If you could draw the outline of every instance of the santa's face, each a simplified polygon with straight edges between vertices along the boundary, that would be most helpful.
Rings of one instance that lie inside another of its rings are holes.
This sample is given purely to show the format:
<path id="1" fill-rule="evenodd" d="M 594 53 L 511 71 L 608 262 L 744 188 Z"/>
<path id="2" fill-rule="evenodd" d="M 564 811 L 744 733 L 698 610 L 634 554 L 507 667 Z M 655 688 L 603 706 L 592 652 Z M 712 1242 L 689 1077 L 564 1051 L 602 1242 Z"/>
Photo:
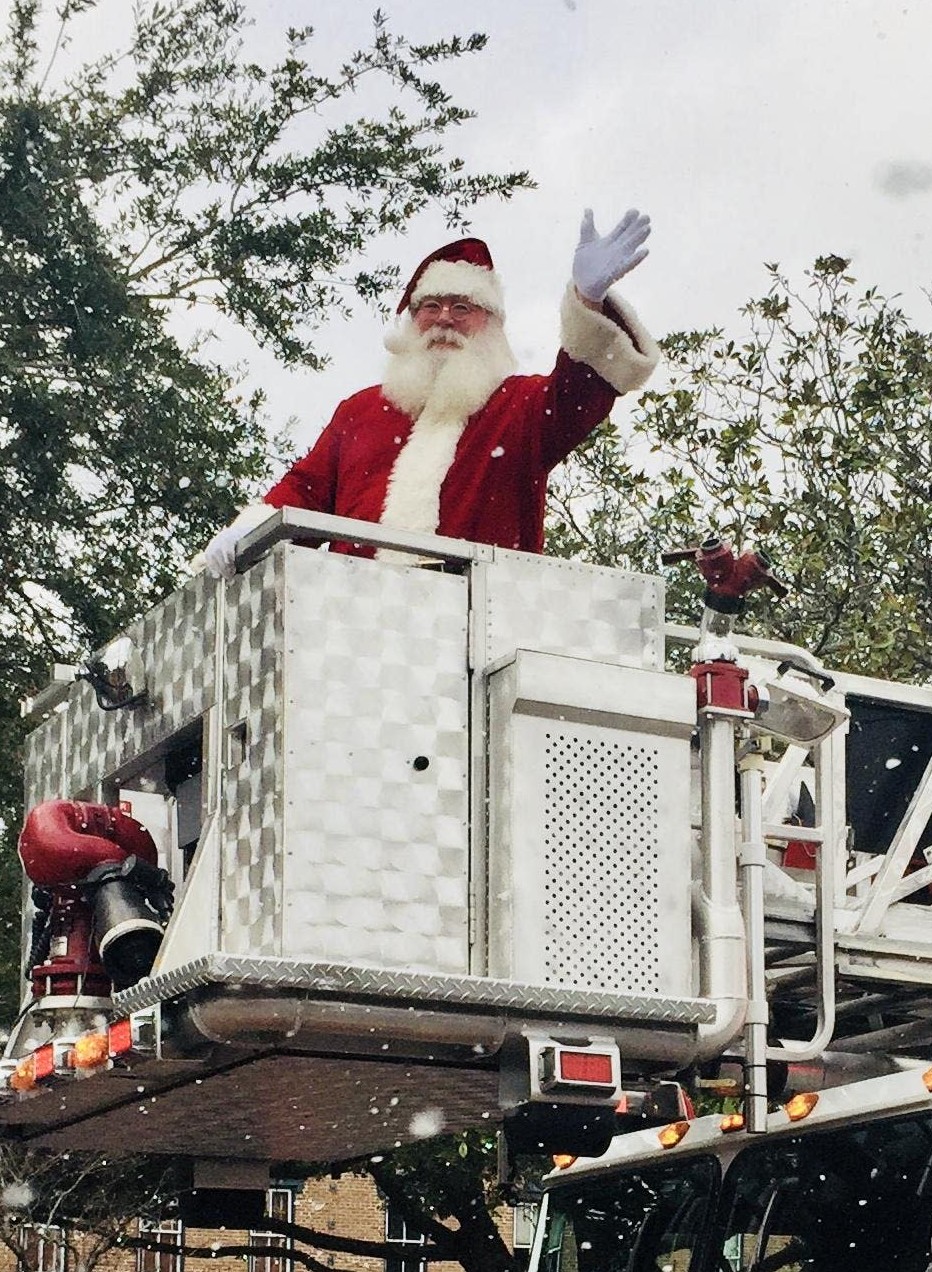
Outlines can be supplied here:
<path id="1" fill-rule="evenodd" d="M 461 296 L 442 295 L 426 297 L 420 301 L 413 314 L 414 325 L 423 338 L 423 343 L 427 348 L 462 347 L 469 338 L 483 331 L 487 327 L 490 316 L 489 312 Z"/>
<path id="2" fill-rule="evenodd" d="M 385 342 L 390 354 L 381 389 L 388 400 L 416 419 L 424 412 L 447 419 L 464 419 L 480 408 L 514 368 L 514 360 L 499 318 L 460 296 L 426 297 L 413 312 L 409 310 L 395 327 L 385 334 Z"/>

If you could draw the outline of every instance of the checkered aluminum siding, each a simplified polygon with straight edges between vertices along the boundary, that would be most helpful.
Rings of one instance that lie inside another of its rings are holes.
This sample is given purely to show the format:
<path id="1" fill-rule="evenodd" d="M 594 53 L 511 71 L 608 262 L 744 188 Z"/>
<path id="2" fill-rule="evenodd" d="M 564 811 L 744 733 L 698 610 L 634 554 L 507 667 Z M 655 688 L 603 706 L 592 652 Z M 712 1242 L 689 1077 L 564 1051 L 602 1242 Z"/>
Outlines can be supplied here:
<path id="1" fill-rule="evenodd" d="M 24 790 L 27 809 L 45 800 L 63 797 L 66 793 L 64 782 L 64 757 L 67 744 L 66 729 L 68 715 L 67 707 L 49 715 L 27 738 L 25 747 L 24 772 Z"/>
<path id="2" fill-rule="evenodd" d="M 126 630 L 143 662 L 150 703 L 130 711 L 103 712 L 97 703 L 91 686 L 84 681 L 73 685 L 63 710 L 55 712 L 31 734 L 27 744 L 26 791 L 27 807 L 49 798 L 95 797 L 100 784 L 131 772 L 143 757 L 183 728 L 200 719 L 214 699 L 215 584 L 200 574 L 147 613 L 144 618 Z"/>
<path id="3" fill-rule="evenodd" d="M 468 683 L 466 661 L 468 597 L 466 578 L 291 548 L 286 555 L 284 730 L 285 827 L 283 953 L 289 957 L 326 957 L 362 965 L 455 973 L 468 969 Z"/>
<path id="4" fill-rule="evenodd" d="M 221 949 L 232 954 L 280 954 L 281 948 L 284 840 L 282 812 L 285 797 L 282 726 L 283 680 L 283 594 L 285 586 L 284 550 L 279 548 L 227 585 L 225 611 L 223 726 L 223 771 L 221 809 Z"/>
<path id="5" fill-rule="evenodd" d="M 496 549 L 493 564 L 474 566 L 474 593 L 481 608 L 481 624 L 477 630 L 477 662 L 481 668 L 522 648 L 606 662 L 662 669 L 664 662 L 663 625 L 663 580 L 582 563 Z"/>
<path id="6" fill-rule="evenodd" d="M 651 668 L 660 657 L 662 585 L 655 579 L 504 551 L 462 576 L 356 559 L 283 543 L 225 587 L 220 754 L 205 756 L 205 769 L 220 771 L 220 950 L 226 954 L 333 960 L 351 964 L 455 975 L 471 971 L 469 958 L 470 880 L 484 877 L 469 848 L 470 748 L 483 747 L 483 719 L 469 721 L 469 621 L 475 671 L 521 646 Z M 102 786 L 137 772 L 180 731 L 197 725 L 215 704 L 218 584 L 200 574 L 129 630 L 146 668 L 151 705 L 131 712 L 101 712 L 87 683 L 73 686 L 64 712 L 51 716 L 29 740 L 29 798 L 97 796 Z M 181 895 L 180 918 L 186 927 L 185 949 L 196 953 L 203 920 Z M 474 815 L 484 822 L 484 792 L 478 790 Z"/>

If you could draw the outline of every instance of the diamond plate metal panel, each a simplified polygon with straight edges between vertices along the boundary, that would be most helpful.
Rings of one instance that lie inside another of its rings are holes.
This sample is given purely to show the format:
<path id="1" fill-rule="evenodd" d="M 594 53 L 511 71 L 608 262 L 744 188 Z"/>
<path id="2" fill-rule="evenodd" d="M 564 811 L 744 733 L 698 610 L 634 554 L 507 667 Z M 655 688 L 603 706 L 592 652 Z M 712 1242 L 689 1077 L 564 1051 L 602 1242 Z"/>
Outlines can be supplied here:
<path id="1" fill-rule="evenodd" d="M 664 661 L 663 624 L 663 581 L 657 578 L 576 562 L 496 549 L 493 564 L 473 566 L 474 592 L 482 599 L 484 624 L 477 644 L 479 666 L 485 666 L 522 648 L 601 661 L 662 669 Z"/>
<path id="2" fill-rule="evenodd" d="M 479 762 L 486 758 L 483 710 L 470 722 L 469 656 L 478 670 L 521 645 L 618 664 L 653 665 L 662 658 L 661 581 L 583 565 L 499 551 L 461 576 L 352 558 L 282 543 L 224 588 L 199 575 L 129 631 L 144 661 L 153 705 L 130 713 L 100 711 L 87 684 L 73 686 L 65 710 L 49 718 L 29 742 L 30 799 L 97 794 L 100 784 L 133 775 L 175 732 L 201 719 L 215 705 L 218 602 L 223 595 L 223 696 L 219 704 L 221 753 L 205 755 L 205 777 L 220 772 L 221 948 L 230 956 L 267 955 L 454 976 L 469 972 L 470 881 L 484 889 L 484 846 L 480 832 L 469 856 L 469 778 L 474 782 L 474 825 L 486 822 Z M 553 964 L 556 953 L 523 980 L 570 985 L 573 968 Z M 543 887 L 573 865 L 568 851 L 533 863 Z M 186 950 L 197 951 L 198 916 L 189 912 Z M 589 961 L 587 976 L 574 989 L 601 991 Z M 614 985 L 607 985 L 612 1011 L 619 1007 Z M 504 790 L 512 772 L 495 773 Z M 652 980 L 645 997 L 659 998 Z"/>
<path id="3" fill-rule="evenodd" d="M 282 952 L 287 955 L 327 957 L 370 965 L 451 972 L 468 970 L 468 775 L 467 580 L 458 576 L 291 548 L 286 559 L 284 728 L 285 842 Z"/>
<path id="4" fill-rule="evenodd" d="M 150 978 L 114 996 L 120 1012 L 132 1012 L 178 997 L 188 991 L 213 985 L 255 988 L 285 994 L 300 992 L 344 999 L 361 998 L 402 1005 L 472 1007 L 498 1012 L 545 1016 L 557 1015 L 649 1021 L 661 1024 L 698 1024 L 714 1018 L 714 1005 L 706 1000 L 620 993 L 588 992 L 493 978 L 421 974 L 388 969 L 371 969 L 334 963 L 279 959 L 241 958 L 221 954 L 202 958 L 163 975 Z"/>

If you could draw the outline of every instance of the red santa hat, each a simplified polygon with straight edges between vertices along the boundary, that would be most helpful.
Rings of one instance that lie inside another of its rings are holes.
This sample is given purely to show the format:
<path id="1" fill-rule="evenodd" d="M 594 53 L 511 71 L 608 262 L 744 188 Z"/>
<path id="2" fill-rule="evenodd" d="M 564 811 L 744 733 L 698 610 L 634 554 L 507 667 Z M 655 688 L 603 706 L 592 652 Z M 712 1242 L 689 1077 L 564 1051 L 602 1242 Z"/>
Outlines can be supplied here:
<path id="1" fill-rule="evenodd" d="M 407 286 L 397 309 L 399 314 L 410 306 L 416 307 L 419 301 L 429 296 L 460 296 L 503 318 L 504 310 L 502 287 L 494 268 L 490 252 L 485 242 L 476 238 L 465 238 L 443 246 L 426 257 L 417 268 Z"/>

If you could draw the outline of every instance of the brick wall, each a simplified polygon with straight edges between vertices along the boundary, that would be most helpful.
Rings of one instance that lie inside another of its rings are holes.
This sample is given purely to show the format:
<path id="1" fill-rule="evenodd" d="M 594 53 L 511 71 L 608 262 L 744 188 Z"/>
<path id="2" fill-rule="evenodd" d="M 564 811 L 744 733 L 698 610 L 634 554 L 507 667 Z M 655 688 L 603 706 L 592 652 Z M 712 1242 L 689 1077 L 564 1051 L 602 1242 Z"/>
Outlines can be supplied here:
<path id="1" fill-rule="evenodd" d="M 309 1180 L 296 1200 L 296 1221 L 330 1234 L 375 1241 L 384 1240 L 384 1206 L 370 1179 L 346 1175 L 337 1180 Z M 382 1272 L 382 1260 L 318 1251 L 318 1258 L 327 1266 L 351 1272 Z"/>
<path id="2" fill-rule="evenodd" d="M 295 1222 L 327 1233 L 373 1241 L 383 1241 L 385 1236 L 385 1207 L 376 1189 L 369 1178 L 346 1175 L 336 1180 L 309 1180 L 295 1199 Z M 321 1264 L 343 1272 L 384 1272 L 383 1260 L 323 1251 L 312 1251 Z M 208 1248 L 212 1245 L 247 1242 L 247 1232 L 187 1229 L 185 1235 L 186 1243 Z M 241 1257 L 187 1260 L 184 1272 L 195 1272 L 209 1267 L 210 1272 L 244 1272 L 245 1260 Z M 136 1272 L 136 1251 L 109 1251 L 98 1265 L 99 1272 Z M 511 1247 L 513 1231 L 513 1211 L 505 1208 L 497 1217 L 497 1225 L 507 1245 Z M 0 1244 L 0 1272 L 15 1272 L 15 1256 L 4 1246 Z M 459 1265 L 450 1263 L 429 1264 L 429 1272 L 458 1272 Z M 69 1260 L 68 1272 L 75 1272 L 74 1260 Z"/>

